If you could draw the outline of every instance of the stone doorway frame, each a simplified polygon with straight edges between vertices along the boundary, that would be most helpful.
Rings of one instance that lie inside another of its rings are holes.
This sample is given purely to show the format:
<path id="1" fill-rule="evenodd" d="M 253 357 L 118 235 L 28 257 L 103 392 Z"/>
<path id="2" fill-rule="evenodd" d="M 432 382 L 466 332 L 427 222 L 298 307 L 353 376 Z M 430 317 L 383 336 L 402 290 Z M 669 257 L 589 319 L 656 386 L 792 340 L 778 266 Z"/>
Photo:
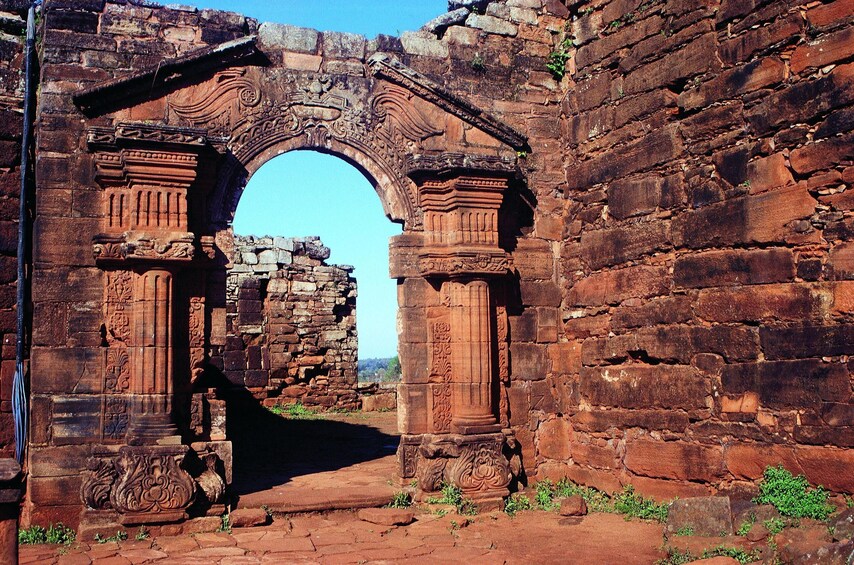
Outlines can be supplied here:
<path id="1" fill-rule="evenodd" d="M 499 243 L 500 209 L 513 180 L 517 178 L 516 152 L 528 149 L 525 138 L 387 55 L 379 53 L 366 61 L 364 77 L 300 71 L 270 65 L 251 37 L 180 57 L 143 73 L 102 84 L 74 96 L 75 103 L 90 118 L 110 117 L 113 125 L 89 127 L 87 142 L 101 194 L 102 231 L 92 239 L 95 263 L 104 273 L 105 374 L 103 447 L 92 460 L 81 494 L 89 509 L 116 513 L 123 524 L 159 523 L 185 519 L 189 508 L 204 496 L 210 506 L 218 503 L 230 475 L 228 438 L 210 437 L 191 445 L 184 445 L 175 416 L 196 381 L 208 370 L 212 354 L 210 338 L 217 311 L 208 291 L 227 266 L 224 240 L 246 180 L 267 160 L 289 150 L 310 149 L 334 154 L 356 165 L 373 181 L 387 215 L 405 227 L 390 243 L 390 275 L 398 280 L 403 378 L 398 395 L 399 426 L 403 434 L 398 454 L 402 482 L 417 478 L 419 490 L 429 494 L 449 482 L 478 502 L 499 501 L 510 492 L 506 385 L 509 378 L 509 341 L 505 293 L 513 283 L 511 255 Z M 468 131 L 479 144 L 470 144 L 455 130 Z"/>

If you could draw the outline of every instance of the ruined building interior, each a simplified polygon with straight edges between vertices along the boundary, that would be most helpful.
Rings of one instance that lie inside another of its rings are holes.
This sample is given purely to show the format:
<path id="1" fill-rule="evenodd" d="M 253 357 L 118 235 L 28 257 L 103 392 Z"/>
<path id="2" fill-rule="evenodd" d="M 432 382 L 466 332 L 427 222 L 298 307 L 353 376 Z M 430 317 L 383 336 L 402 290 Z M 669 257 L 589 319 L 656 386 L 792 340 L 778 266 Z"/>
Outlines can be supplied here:
<path id="1" fill-rule="evenodd" d="M 28 421 L 21 523 L 156 525 L 224 512 L 234 464 L 228 424 L 241 413 L 226 409 L 227 390 L 276 391 L 320 408 L 356 409 L 355 282 L 347 268 L 325 264 L 329 252 L 316 240 L 234 238 L 231 222 L 247 181 L 264 163 L 283 152 L 308 149 L 336 155 L 369 177 L 387 216 L 404 230 L 389 241 L 390 276 L 398 282 L 400 383 L 397 389 L 397 480 L 426 496 L 451 483 L 480 505 L 496 504 L 529 481 L 564 478 L 611 493 L 631 484 L 639 493 L 667 498 L 751 492 L 766 466 L 780 464 L 835 493 L 854 493 L 854 408 L 850 354 L 854 336 L 854 118 L 854 7 L 847 0 L 507 0 L 451 3 L 451 11 L 417 31 L 373 38 L 260 22 L 235 13 L 123 0 L 44 0 L 39 8 L 33 117 L 28 232 L 24 342 Z M 3 334 L 0 417 L 0 450 L 13 458 L 18 213 L 21 195 L 26 3 L 6 0 L 0 16 L 0 275 L 0 330 Z M 310 300 L 315 310 L 312 343 L 298 341 L 295 318 Z"/>

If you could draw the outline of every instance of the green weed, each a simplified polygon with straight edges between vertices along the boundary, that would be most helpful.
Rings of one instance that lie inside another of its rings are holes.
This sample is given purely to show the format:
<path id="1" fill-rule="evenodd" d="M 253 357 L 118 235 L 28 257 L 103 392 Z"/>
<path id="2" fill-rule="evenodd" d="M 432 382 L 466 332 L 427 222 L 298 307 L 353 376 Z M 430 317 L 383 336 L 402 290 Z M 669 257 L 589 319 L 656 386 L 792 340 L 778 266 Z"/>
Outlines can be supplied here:
<path id="1" fill-rule="evenodd" d="M 759 486 L 759 495 L 753 500 L 758 504 L 772 504 L 783 516 L 812 518 L 820 520 L 824 520 L 835 510 L 834 506 L 828 503 L 829 493 L 821 487 L 811 488 L 806 478 L 802 475 L 794 476 L 782 466 L 766 468 Z"/>
<path id="2" fill-rule="evenodd" d="M 683 526 L 682 528 L 678 529 L 675 533 L 675 535 L 680 536 L 693 536 L 694 534 L 694 528 L 690 526 Z"/>
<path id="3" fill-rule="evenodd" d="M 561 43 L 558 49 L 554 50 L 547 56 L 546 67 L 556 80 L 561 80 L 565 74 L 566 70 L 565 67 L 570 58 L 569 50 L 573 45 L 572 39 L 566 38 Z"/>
<path id="4" fill-rule="evenodd" d="M 763 524 L 768 531 L 771 535 L 775 535 L 783 530 L 787 525 L 785 521 L 779 518 L 773 517 L 769 519 L 764 521 Z"/>
<path id="5" fill-rule="evenodd" d="M 577 495 L 582 496 L 591 512 L 614 512 L 609 496 L 605 493 L 593 488 L 580 486 L 564 478 L 559 481 L 556 486 L 556 498 L 566 498 Z"/>
<path id="6" fill-rule="evenodd" d="M 232 529 L 230 522 L 230 515 L 226 513 L 221 516 L 221 524 L 218 530 L 220 532 L 224 532 L 231 533 Z"/>
<path id="7" fill-rule="evenodd" d="M 282 416 L 289 419 L 302 420 L 308 420 L 320 418 L 321 415 L 299 402 L 283 406 L 281 405 L 276 405 L 268 407 L 268 410 L 275 415 Z"/>
<path id="8" fill-rule="evenodd" d="M 472 516 L 477 514 L 477 505 L 471 500 L 464 497 L 460 488 L 448 483 L 443 483 L 441 490 L 441 497 L 428 497 L 425 501 L 429 504 L 445 504 L 454 506 L 459 514 Z"/>
<path id="9" fill-rule="evenodd" d="M 504 512 L 510 516 L 513 516 L 520 511 L 533 509 L 533 505 L 529 499 L 524 495 L 520 493 L 513 493 L 505 502 Z"/>
<path id="10" fill-rule="evenodd" d="M 138 541 L 142 541 L 147 539 L 150 537 L 150 533 L 145 526 L 140 526 L 134 538 Z"/>
<path id="11" fill-rule="evenodd" d="M 106 538 L 101 536 L 100 533 L 96 533 L 93 540 L 100 544 L 111 542 L 117 542 L 126 540 L 128 536 L 127 532 L 120 530 L 113 535 Z"/>
<path id="12" fill-rule="evenodd" d="M 702 559 L 705 559 L 720 556 L 724 556 L 734 558 L 741 564 L 751 563 L 759 560 L 761 555 L 758 549 L 747 552 L 740 548 L 739 548 L 720 545 L 713 548 L 704 550 L 701 556 Z"/>
<path id="13" fill-rule="evenodd" d="M 665 522 L 667 518 L 668 510 L 667 504 L 659 504 L 650 499 L 647 499 L 635 493 L 633 486 L 627 484 L 622 492 L 616 493 L 613 497 L 614 510 L 618 513 L 631 517 L 655 520 L 661 522 Z"/>
<path id="14" fill-rule="evenodd" d="M 390 503 L 385 506 L 391 508 L 396 508 L 401 509 L 410 507 L 412 504 L 412 498 L 410 494 L 406 492 L 403 491 L 395 493 L 394 497 Z"/>
<path id="15" fill-rule="evenodd" d="M 752 528 L 756 521 L 756 517 L 754 513 L 750 513 L 748 519 L 742 522 L 737 531 L 738 536 L 745 536 Z"/>
<path id="16" fill-rule="evenodd" d="M 691 562 L 697 559 L 689 550 L 682 551 L 676 548 L 668 547 L 667 550 L 667 557 L 659 560 L 655 562 L 655 565 L 683 565 Z"/>
<path id="17" fill-rule="evenodd" d="M 73 543 L 76 538 L 76 532 L 72 529 L 63 525 L 61 522 L 55 525 L 50 523 L 47 529 L 41 526 L 35 525 L 24 529 L 20 529 L 18 533 L 18 538 L 19 544 L 62 544 L 67 545 Z"/>

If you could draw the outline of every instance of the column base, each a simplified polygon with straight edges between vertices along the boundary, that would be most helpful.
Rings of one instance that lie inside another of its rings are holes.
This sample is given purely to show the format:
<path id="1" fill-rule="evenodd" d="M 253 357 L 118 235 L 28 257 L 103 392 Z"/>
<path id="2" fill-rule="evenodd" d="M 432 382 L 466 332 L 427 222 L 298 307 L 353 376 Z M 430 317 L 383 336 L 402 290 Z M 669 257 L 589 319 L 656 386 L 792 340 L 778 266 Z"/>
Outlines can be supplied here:
<path id="1" fill-rule="evenodd" d="M 128 429 L 127 440 L 129 445 L 140 446 L 162 444 L 180 444 L 180 436 L 178 436 L 178 428 L 173 422 L 170 414 L 134 414 L 131 418 Z"/>
<path id="2" fill-rule="evenodd" d="M 443 434 L 402 437 L 398 455 L 401 466 L 401 476 L 404 481 L 411 476 L 417 479 L 419 496 L 423 498 L 439 491 L 446 483 L 460 488 L 464 496 L 488 508 L 497 508 L 503 506 L 503 499 L 510 494 L 508 487 L 512 478 L 509 463 L 503 452 L 506 437 L 502 432 L 467 435 L 457 434 Z"/>

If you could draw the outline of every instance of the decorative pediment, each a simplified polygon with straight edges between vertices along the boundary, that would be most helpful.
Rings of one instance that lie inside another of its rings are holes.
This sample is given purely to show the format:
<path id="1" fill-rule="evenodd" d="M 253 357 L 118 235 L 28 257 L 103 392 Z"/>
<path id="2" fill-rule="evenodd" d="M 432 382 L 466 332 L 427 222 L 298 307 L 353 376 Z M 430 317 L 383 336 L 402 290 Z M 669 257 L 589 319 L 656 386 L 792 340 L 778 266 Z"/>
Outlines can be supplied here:
<path id="1" fill-rule="evenodd" d="M 206 75 L 213 71 L 258 58 L 261 54 L 256 45 L 256 36 L 248 36 L 214 46 L 196 50 L 178 57 L 164 60 L 152 67 L 104 82 L 76 93 L 72 98 L 75 104 L 85 113 L 90 115 L 108 111 L 129 102 L 150 97 L 153 92 L 157 92 L 179 81 L 184 81 L 189 78 Z"/>
<path id="2" fill-rule="evenodd" d="M 528 148 L 527 138 L 462 98 L 451 93 L 434 82 L 387 54 L 377 53 L 368 59 L 367 65 L 373 76 L 384 79 L 400 86 L 487 133 L 518 151 L 524 150 Z"/>

